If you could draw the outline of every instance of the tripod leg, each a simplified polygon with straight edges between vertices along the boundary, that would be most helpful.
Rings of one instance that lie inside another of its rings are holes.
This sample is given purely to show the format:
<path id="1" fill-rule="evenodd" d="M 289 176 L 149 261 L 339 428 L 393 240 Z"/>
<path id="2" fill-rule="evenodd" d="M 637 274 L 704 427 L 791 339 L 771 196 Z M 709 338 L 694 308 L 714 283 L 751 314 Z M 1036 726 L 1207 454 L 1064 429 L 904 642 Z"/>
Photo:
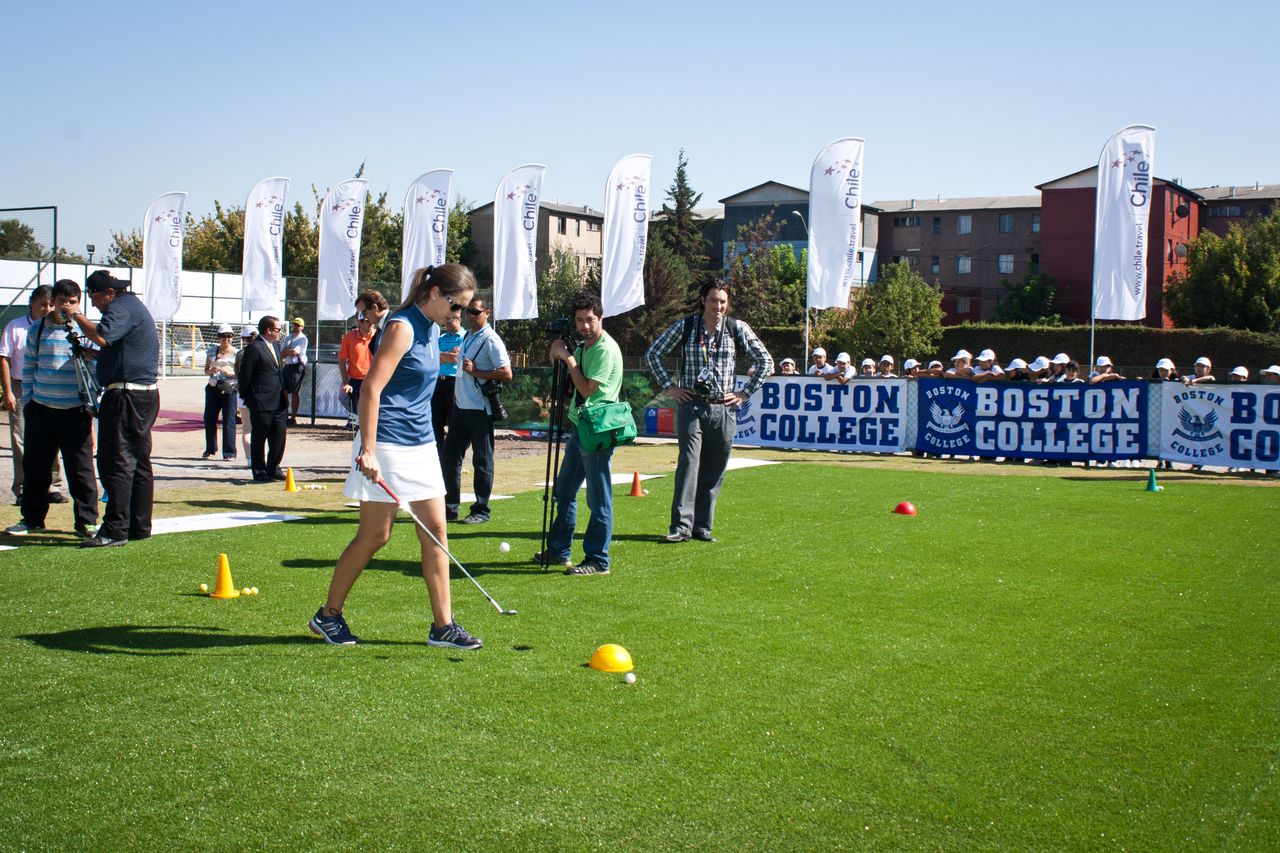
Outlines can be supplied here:
<path id="1" fill-rule="evenodd" d="M 553 445 L 558 450 L 555 440 L 558 430 L 559 419 L 562 415 L 560 378 L 562 363 L 557 359 L 552 369 L 551 379 L 547 453 L 543 501 L 543 518 L 539 553 L 541 567 L 545 570 L 549 564 L 546 553 L 549 527 L 554 521 L 554 509 L 551 505 L 553 489 L 553 478 L 558 465 L 558 451 L 557 460 L 553 465 Z"/>

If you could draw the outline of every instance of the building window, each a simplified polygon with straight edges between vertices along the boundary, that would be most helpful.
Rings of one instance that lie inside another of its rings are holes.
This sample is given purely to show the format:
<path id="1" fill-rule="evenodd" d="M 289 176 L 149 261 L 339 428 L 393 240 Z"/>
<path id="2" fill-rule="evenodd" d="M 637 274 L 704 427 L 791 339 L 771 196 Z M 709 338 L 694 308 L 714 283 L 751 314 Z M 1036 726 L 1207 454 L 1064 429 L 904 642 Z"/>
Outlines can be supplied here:
<path id="1" fill-rule="evenodd" d="M 971 265 L 972 259 L 968 256 L 958 256 L 957 261 L 956 270 L 957 274 L 967 274 L 971 273 Z"/>
<path id="2" fill-rule="evenodd" d="M 906 255 L 905 259 L 909 268 L 914 268 L 918 266 L 918 256 L 912 255 Z"/>
<path id="3" fill-rule="evenodd" d="M 901 217 L 895 217 L 893 220 L 894 227 L 919 227 L 921 224 L 921 218 L 918 216 L 905 216 Z"/>
<path id="4" fill-rule="evenodd" d="M 1039 272 L 1039 267 L 1040 257 L 1038 253 L 1032 253 L 1030 256 L 1030 273 L 1035 274 Z"/>
<path id="5" fill-rule="evenodd" d="M 955 300 L 955 310 L 957 315 L 962 315 L 970 313 L 970 298 L 966 296 L 957 296 Z"/>
<path id="6" fill-rule="evenodd" d="M 578 219 L 575 219 L 576 236 L 581 237 L 582 231 L 582 220 Z"/>
<path id="7" fill-rule="evenodd" d="M 558 217 L 557 233 L 564 236 L 567 232 L 567 217 Z"/>
<path id="8" fill-rule="evenodd" d="M 1041 223 L 1040 213 L 1037 212 L 1032 214 L 1031 221 L 1031 233 L 1040 233 L 1040 221 Z"/>
<path id="9" fill-rule="evenodd" d="M 942 216 L 934 216 L 932 219 L 932 235 L 942 235 Z"/>
<path id="10" fill-rule="evenodd" d="M 1011 213 L 1006 213 L 999 216 L 999 233 L 1008 234 L 1014 233 L 1015 229 L 1015 215 Z"/>
<path id="11" fill-rule="evenodd" d="M 1002 254 L 998 256 L 998 270 L 1000 274 L 1012 274 L 1014 271 L 1014 256 L 1011 254 Z"/>
<path id="12" fill-rule="evenodd" d="M 1225 205 L 1223 206 L 1213 206 L 1208 209 L 1208 215 L 1212 218 L 1224 218 L 1241 217 L 1243 208 L 1239 205 Z"/>
<path id="13" fill-rule="evenodd" d="M 935 255 L 931 257 L 931 273 L 936 275 L 940 273 L 940 257 Z"/>
<path id="14" fill-rule="evenodd" d="M 600 231 L 602 223 L 591 221 L 589 221 L 587 226 L 588 232 L 596 231 Z"/>
<path id="15" fill-rule="evenodd" d="M 972 231 L 972 215 L 958 215 L 957 222 L 956 233 L 960 235 L 970 234 Z"/>

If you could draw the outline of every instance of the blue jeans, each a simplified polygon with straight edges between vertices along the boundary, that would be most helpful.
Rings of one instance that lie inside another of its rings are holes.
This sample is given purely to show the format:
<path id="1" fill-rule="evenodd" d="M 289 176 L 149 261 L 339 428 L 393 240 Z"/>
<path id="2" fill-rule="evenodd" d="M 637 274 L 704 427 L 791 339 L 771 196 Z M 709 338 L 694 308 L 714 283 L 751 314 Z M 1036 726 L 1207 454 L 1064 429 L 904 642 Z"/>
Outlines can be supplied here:
<path id="1" fill-rule="evenodd" d="M 554 492 L 557 508 L 557 514 L 548 535 L 548 554 L 557 559 L 569 559 L 576 525 L 577 493 L 585 479 L 586 485 L 586 499 L 590 517 L 583 539 L 584 557 L 608 569 L 613 519 L 611 469 L 612 447 L 598 452 L 586 452 L 581 447 L 575 427 L 570 423 L 565 443 L 561 466 L 555 481 Z"/>

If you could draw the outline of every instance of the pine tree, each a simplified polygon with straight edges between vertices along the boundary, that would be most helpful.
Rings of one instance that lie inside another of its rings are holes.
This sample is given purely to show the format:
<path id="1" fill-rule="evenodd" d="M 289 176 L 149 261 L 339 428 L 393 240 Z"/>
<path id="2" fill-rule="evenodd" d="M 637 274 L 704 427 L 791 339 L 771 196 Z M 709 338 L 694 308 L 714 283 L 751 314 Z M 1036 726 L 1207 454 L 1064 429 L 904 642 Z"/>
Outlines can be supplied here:
<path id="1" fill-rule="evenodd" d="M 680 149 L 673 185 L 667 190 L 667 200 L 663 205 L 656 226 L 657 237 L 681 260 L 693 276 L 693 287 L 697 289 L 707 274 L 708 257 L 705 253 L 706 241 L 700 229 L 701 219 L 695 215 L 694 211 L 703 194 L 694 192 L 689 183 L 687 172 L 688 161 L 684 149 Z"/>

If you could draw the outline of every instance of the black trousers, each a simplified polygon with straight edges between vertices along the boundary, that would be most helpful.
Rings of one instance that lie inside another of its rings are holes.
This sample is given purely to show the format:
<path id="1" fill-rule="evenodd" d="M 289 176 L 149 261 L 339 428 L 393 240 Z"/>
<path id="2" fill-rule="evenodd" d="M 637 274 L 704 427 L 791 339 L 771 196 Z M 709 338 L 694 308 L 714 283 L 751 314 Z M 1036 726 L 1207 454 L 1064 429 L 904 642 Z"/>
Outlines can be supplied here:
<path id="1" fill-rule="evenodd" d="M 488 518 L 490 514 L 489 504 L 494 474 L 494 430 L 492 417 L 484 410 L 466 409 L 454 406 L 450 417 L 443 456 L 442 470 L 446 486 L 446 510 L 456 514 L 460 501 L 460 485 L 462 464 L 468 445 L 472 448 L 473 484 L 476 500 L 471 506 L 470 513 Z"/>
<path id="2" fill-rule="evenodd" d="M 30 527 L 44 527 L 49 505 L 49 492 L 58 453 L 62 456 L 69 492 L 74 503 L 75 524 L 79 527 L 91 526 L 97 519 L 98 492 L 93 463 L 92 436 L 92 417 L 80 407 L 69 409 L 51 408 L 31 400 L 25 405 L 25 449 L 23 465 L 22 519 Z"/>
<path id="3" fill-rule="evenodd" d="M 443 464 L 444 452 L 444 442 L 447 431 L 447 425 L 454 406 L 454 397 L 456 377 L 452 376 L 438 376 L 431 404 L 433 429 L 439 455 Z"/>
<path id="4" fill-rule="evenodd" d="M 109 539 L 135 539 L 149 537 L 151 530 L 154 493 L 154 481 L 150 456 L 152 447 L 151 431 L 158 416 L 160 402 L 159 391 L 129 391 L 121 389 L 108 389 L 103 394 L 99 415 L 98 469 L 107 497 L 107 507 L 99 533 Z"/>
<path id="5" fill-rule="evenodd" d="M 268 411 L 250 409 L 251 441 L 251 468 L 255 479 L 271 476 L 278 472 L 280 464 L 283 458 L 286 438 L 286 410 L 282 408 Z"/>
<path id="6" fill-rule="evenodd" d="M 233 458 L 236 454 L 236 434 L 235 413 L 237 398 L 236 393 L 225 393 L 213 385 L 205 385 L 205 405 L 203 414 L 205 430 L 205 453 L 216 454 L 217 450 L 216 445 L 218 421 L 220 414 L 223 426 L 222 439 L 222 455 Z"/>

